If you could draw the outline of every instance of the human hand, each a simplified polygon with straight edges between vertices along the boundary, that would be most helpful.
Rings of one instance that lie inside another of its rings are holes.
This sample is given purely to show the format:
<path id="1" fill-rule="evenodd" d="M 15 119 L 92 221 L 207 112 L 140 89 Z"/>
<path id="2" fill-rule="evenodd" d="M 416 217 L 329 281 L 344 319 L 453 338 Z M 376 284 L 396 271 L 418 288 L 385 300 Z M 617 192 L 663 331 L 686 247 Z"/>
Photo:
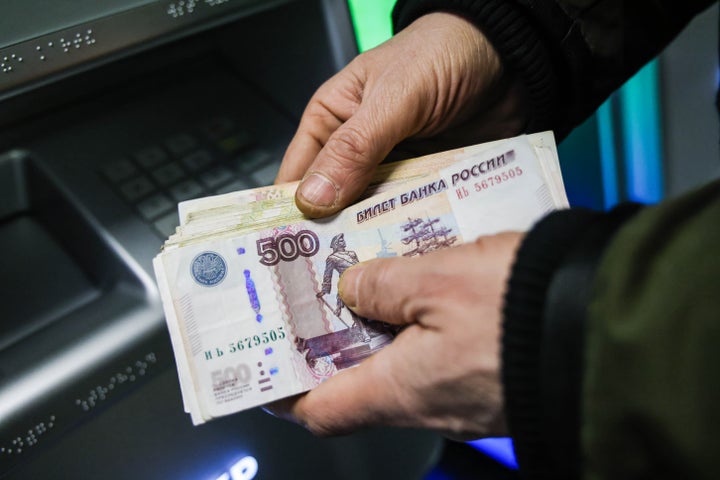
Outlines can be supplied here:
<path id="1" fill-rule="evenodd" d="M 409 137 L 420 139 L 431 137 L 443 149 L 514 135 L 520 132 L 525 122 L 520 84 L 508 78 L 495 51 L 480 31 L 465 19 L 448 13 L 431 13 L 420 18 L 382 45 L 360 55 L 318 89 L 305 109 L 297 131 L 286 152 L 275 183 L 304 179 L 296 193 L 296 205 L 309 217 L 320 217 L 335 213 L 355 200 L 367 186 L 375 168 L 399 142 Z"/>
<path id="2" fill-rule="evenodd" d="M 499 378 L 501 315 L 504 291 L 511 266 L 523 233 L 504 233 L 479 239 L 475 242 L 413 258 L 377 259 L 350 267 L 341 278 L 339 286 L 343 302 L 359 315 L 406 327 L 392 343 L 354 368 L 344 370 L 306 394 L 278 401 L 269 408 L 273 414 L 301 423 L 316 435 L 329 435 L 351 432 L 362 427 L 383 425 L 430 428 L 458 440 L 506 434 L 502 392 Z"/>

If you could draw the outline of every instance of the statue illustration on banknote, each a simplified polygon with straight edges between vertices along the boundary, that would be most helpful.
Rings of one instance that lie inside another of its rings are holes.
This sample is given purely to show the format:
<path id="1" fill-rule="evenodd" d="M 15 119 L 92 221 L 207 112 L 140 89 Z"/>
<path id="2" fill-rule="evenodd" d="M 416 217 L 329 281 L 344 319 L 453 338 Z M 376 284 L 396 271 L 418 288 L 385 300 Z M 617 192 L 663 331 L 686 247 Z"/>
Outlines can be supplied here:
<path id="1" fill-rule="evenodd" d="M 325 301 L 324 296 L 331 293 L 332 289 L 332 281 L 334 272 L 338 272 L 338 279 L 346 269 L 359 262 L 356 252 L 351 250 L 346 250 L 346 244 L 343 232 L 334 236 L 331 241 L 330 245 L 332 252 L 327 256 L 321 291 L 316 296 L 333 310 L 334 315 L 339 318 L 345 305 L 338 292 L 336 296 L 337 305 L 334 309 Z M 348 309 L 354 322 L 349 328 L 356 328 L 361 336 L 362 341 L 366 343 L 370 341 L 370 336 L 362 320 Z"/>
<path id="2" fill-rule="evenodd" d="M 337 292 L 337 282 L 344 271 L 360 261 L 356 252 L 347 248 L 344 234 L 340 233 L 333 236 L 330 242 L 330 250 L 325 259 L 325 264 L 320 291 L 315 294 L 322 309 L 328 311 L 338 320 L 342 328 L 325 334 L 304 338 L 300 336 L 296 337 L 295 346 L 305 357 L 311 370 L 318 375 L 326 375 L 331 370 L 339 370 L 355 365 L 375 351 L 391 342 L 396 333 L 393 328 L 383 323 L 362 318 L 347 308 Z M 334 290 L 336 292 L 334 305 L 326 300 L 326 295 L 330 295 Z M 307 316 L 302 322 L 308 322 Z"/>

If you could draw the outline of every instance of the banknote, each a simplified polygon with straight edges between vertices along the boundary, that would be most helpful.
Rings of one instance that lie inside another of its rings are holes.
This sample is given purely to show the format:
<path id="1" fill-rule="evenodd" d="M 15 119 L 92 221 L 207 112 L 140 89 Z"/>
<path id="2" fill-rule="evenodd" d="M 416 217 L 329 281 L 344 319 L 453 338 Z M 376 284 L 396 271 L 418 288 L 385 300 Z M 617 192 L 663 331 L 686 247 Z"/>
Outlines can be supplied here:
<path id="1" fill-rule="evenodd" d="M 264 224 L 291 223 L 302 219 L 302 213 L 294 206 L 294 195 L 298 182 L 275 185 L 186 201 L 179 204 L 178 210 L 181 224 L 176 233 L 169 238 L 165 245 L 185 242 L 197 237 L 209 237 L 225 231 L 239 231 L 248 225 L 254 228 Z M 404 161 L 381 164 L 377 169 L 367 189 L 361 198 L 367 198 L 391 189 L 403 183 L 420 178 L 468 155 L 473 155 L 496 146 L 504 141 L 500 140 L 438 153 Z M 551 194 L 561 197 L 565 193 L 559 168 L 557 152 L 552 132 L 541 132 L 524 137 L 532 146 L 542 166 L 546 171 L 548 184 Z"/>
<path id="2" fill-rule="evenodd" d="M 292 204 L 299 181 L 278 185 L 273 185 L 184 201 L 177 206 L 181 227 L 190 222 L 197 222 L 204 218 L 213 218 L 220 215 L 246 211 L 251 215 L 261 215 L 265 213 L 264 218 L 273 214 L 265 212 L 267 208 Z M 403 183 L 414 180 L 444 167 L 468 155 L 473 155 L 495 147 L 512 139 L 489 142 L 428 155 L 412 159 L 379 164 L 370 183 L 361 199 L 389 190 Z M 553 132 L 547 131 L 523 136 L 533 147 L 542 165 L 548 169 L 547 174 L 550 188 L 563 192 L 562 177 L 560 173 L 557 152 Z M 290 215 L 301 216 L 300 212 L 295 209 L 288 209 Z"/>
<path id="3" fill-rule="evenodd" d="M 524 136 L 431 157 L 429 161 L 405 164 L 406 171 L 388 182 L 393 186 L 376 188 L 370 196 L 327 219 L 307 220 L 294 209 L 292 187 L 272 187 L 286 192 L 271 199 L 264 196 L 265 191 L 247 191 L 196 202 L 186 213 L 184 225 L 153 261 L 175 356 L 185 407 L 196 424 L 307 391 L 343 369 L 350 368 L 391 343 L 398 331 L 378 319 L 360 318 L 344 305 L 336 290 L 339 277 L 350 266 L 373 258 L 423 255 L 496 232 L 527 229 L 548 211 L 568 206 L 552 137 L 545 134 L 540 146 Z M 279 210 L 257 218 L 257 202 L 265 209 L 277 206 Z"/>

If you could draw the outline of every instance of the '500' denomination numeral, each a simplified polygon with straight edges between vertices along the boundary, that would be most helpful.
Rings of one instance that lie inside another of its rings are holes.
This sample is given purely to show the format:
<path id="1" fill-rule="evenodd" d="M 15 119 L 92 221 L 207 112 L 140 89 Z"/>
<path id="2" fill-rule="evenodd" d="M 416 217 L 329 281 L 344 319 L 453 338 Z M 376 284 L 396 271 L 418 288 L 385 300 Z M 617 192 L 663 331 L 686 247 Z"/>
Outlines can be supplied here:
<path id="1" fill-rule="evenodd" d="M 260 263 L 267 266 L 273 266 L 278 264 L 281 260 L 288 262 L 295 260 L 300 256 L 306 257 L 310 257 L 316 254 L 319 249 L 319 239 L 316 233 L 309 230 L 302 230 L 296 233 L 285 233 L 281 234 L 276 237 L 268 237 L 257 240 L 257 251 L 260 256 Z"/>

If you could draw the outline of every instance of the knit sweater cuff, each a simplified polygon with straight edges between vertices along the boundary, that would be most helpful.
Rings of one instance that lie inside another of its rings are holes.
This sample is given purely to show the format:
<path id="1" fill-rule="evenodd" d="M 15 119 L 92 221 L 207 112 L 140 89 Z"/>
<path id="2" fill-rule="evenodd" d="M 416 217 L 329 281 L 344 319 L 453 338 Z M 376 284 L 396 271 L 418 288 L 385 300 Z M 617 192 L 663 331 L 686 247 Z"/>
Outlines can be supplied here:
<path id="1" fill-rule="evenodd" d="M 511 71 L 522 81 L 528 94 L 528 107 L 529 119 L 526 129 L 527 133 L 552 129 L 558 88 L 558 81 L 552 66 L 550 55 L 536 30 L 521 6 L 514 3 L 501 0 L 469 1 L 465 0 L 421 0 L 407 1 L 399 0 L 393 11 L 393 23 L 395 31 L 400 30 L 422 15 L 435 11 L 442 11 L 454 13 L 468 19 L 480 29 L 499 53 L 505 67 Z"/>
<path id="2" fill-rule="evenodd" d="M 534 479 L 552 479 L 577 478 L 580 470 L 580 399 L 582 382 L 585 311 L 591 296 L 592 279 L 605 247 L 616 231 L 639 207 L 628 203 L 606 214 L 580 209 L 565 210 L 552 213 L 539 222 L 527 235 L 518 251 L 507 288 L 504 310 L 502 372 L 507 420 L 523 478 Z"/>

